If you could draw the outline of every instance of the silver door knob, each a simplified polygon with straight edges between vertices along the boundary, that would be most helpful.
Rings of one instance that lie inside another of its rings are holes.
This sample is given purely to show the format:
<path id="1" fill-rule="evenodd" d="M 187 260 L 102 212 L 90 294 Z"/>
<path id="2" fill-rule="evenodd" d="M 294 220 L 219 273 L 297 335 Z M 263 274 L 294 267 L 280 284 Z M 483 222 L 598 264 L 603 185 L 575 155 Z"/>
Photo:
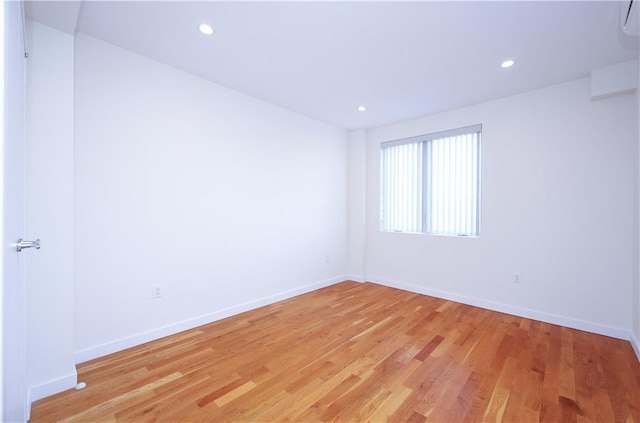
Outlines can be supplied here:
<path id="1" fill-rule="evenodd" d="M 17 251 L 20 252 L 24 249 L 29 248 L 41 249 L 40 248 L 40 239 L 36 239 L 35 241 L 24 241 L 23 239 L 19 239 L 17 245 Z"/>

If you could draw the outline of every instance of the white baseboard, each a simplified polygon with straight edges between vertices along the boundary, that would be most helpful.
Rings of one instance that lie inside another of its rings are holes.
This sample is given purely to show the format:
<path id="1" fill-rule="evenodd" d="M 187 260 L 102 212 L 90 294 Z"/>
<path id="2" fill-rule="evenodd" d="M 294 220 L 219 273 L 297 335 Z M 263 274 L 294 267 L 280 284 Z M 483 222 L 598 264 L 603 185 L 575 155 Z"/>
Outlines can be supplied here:
<path id="1" fill-rule="evenodd" d="M 383 285 L 408 291 L 466 304 L 490 310 L 527 318 L 571 328 L 603 335 L 625 340 L 630 340 L 631 335 L 628 330 L 608 326 L 571 318 L 508 305 L 460 295 L 448 292 L 436 290 L 409 284 L 370 277 L 367 281 Z M 636 354 L 638 354 L 638 346 L 636 341 Z"/>
<path id="2" fill-rule="evenodd" d="M 639 362 L 640 360 L 640 342 L 633 332 L 631 332 L 630 341 L 632 347 L 638 359 Z"/>
<path id="3" fill-rule="evenodd" d="M 168 336 L 222 319 L 299 295 L 303 294 L 347 280 L 347 275 L 337 277 L 300 287 L 220 310 L 155 329 L 123 338 L 107 343 L 77 351 L 74 355 L 76 364 L 84 362 Z"/>
<path id="4" fill-rule="evenodd" d="M 349 274 L 346 276 L 347 280 L 363 283 L 366 282 L 366 277 L 362 275 L 359 275 Z"/>
<path id="5" fill-rule="evenodd" d="M 34 386 L 30 387 L 28 392 L 29 398 L 29 411 L 32 403 L 38 400 L 55 394 L 75 387 L 77 384 L 77 374 L 74 367 L 73 371 L 59 378 Z"/>

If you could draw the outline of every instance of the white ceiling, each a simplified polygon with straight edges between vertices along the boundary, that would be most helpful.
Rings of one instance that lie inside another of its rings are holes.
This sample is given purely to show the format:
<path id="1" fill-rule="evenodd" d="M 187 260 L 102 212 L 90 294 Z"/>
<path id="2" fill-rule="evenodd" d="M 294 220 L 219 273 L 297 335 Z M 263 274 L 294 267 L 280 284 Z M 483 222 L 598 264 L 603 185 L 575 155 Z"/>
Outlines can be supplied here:
<path id="1" fill-rule="evenodd" d="M 81 32 L 249 95 L 320 120 L 348 129 L 372 127 L 473 104 L 588 76 L 590 70 L 639 57 L 639 38 L 623 34 L 620 23 L 621 3 L 616 1 L 493 2 L 253 2 L 83 1 L 78 14 L 77 1 L 27 2 L 27 17 L 71 33 Z M 197 26 L 204 22 L 211 24 L 217 33 L 207 38 L 198 32 Z M 518 63 L 509 70 L 500 70 L 499 63 L 506 58 L 513 58 Z M 357 112 L 358 105 L 367 105 L 367 112 Z"/>

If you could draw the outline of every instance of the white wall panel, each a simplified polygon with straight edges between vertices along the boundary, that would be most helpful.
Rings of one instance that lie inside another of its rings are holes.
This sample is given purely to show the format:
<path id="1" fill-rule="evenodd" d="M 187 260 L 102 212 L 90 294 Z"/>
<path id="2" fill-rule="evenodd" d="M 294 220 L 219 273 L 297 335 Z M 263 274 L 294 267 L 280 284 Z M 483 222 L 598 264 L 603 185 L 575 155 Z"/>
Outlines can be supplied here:
<path id="1" fill-rule="evenodd" d="M 630 332 L 632 317 L 632 288 L 634 269 L 634 245 L 636 213 L 637 112 L 634 95 L 627 94 L 591 102 L 589 79 L 580 80 L 448 112 L 369 130 L 367 170 L 367 228 L 366 265 L 368 280 L 391 281 L 431 292 L 440 292 L 482 303 L 508 306 L 512 310 L 534 310 L 537 316 L 548 316 L 555 320 L 583 322 L 588 326 L 617 334 Z M 456 128 L 479 123 L 483 124 L 482 163 L 482 235 L 478 239 L 379 232 L 379 151 L 381 142 Z M 521 283 L 512 283 L 514 271 L 520 273 Z"/>
<path id="2" fill-rule="evenodd" d="M 262 102 L 81 34 L 76 37 L 75 213 L 76 219 L 76 351 L 91 356 L 91 349 L 131 339 L 180 322 L 189 321 L 263 299 L 346 276 L 346 135 L 345 131 Z M 152 299 L 153 285 L 163 285 L 163 297 Z"/>

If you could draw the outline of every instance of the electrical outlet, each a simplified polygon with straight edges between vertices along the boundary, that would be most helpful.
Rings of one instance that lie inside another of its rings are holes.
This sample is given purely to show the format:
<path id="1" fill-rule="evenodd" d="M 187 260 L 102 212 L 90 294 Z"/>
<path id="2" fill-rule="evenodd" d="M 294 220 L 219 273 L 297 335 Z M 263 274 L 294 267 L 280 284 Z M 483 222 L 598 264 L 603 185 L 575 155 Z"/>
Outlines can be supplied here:
<path id="1" fill-rule="evenodd" d="M 325 258 L 325 264 L 328 264 L 330 260 L 330 258 L 328 254 Z"/>
<path id="2" fill-rule="evenodd" d="M 154 298 L 158 298 L 162 297 L 163 293 L 162 285 L 154 285 L 152 288 L 152 297 Z"/>
<path id="3" fill-rule="evenodd" d="M 518 284 L 522 283 L 521 282 L 521 277 L 520 273 L 516 272 L 514 272 L 513 275 L 513 283 Z"/>

